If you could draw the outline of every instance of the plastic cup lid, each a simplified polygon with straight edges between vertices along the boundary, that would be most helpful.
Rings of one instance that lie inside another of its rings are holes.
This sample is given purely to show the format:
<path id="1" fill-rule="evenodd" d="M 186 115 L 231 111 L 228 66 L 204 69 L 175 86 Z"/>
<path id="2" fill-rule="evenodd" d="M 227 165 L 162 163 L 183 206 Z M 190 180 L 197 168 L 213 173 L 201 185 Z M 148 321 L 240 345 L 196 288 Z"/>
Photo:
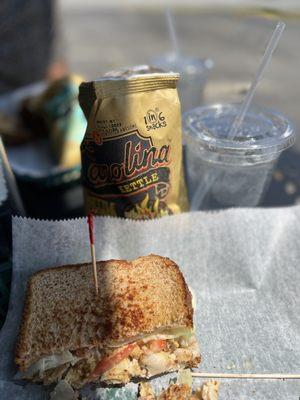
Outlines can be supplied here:
<path id="1" fill-rule="evenodd" d="M 272 154 L 278 153 L 289 147 L 295 143 L 295 135 L 294 128 L 290 121 L 282 115 L 272 110 L 256 106 L 251 107 L 247 113 L 244 120 L 240 131 L 235 139 L 228 139 L 227 136 L 231 127 L 238 110 L 239 104 L 216 104 L 216 105 L 200 107 L 184 113 L 183 118 L 183 128 L 187 141 L 191 140 L 206 148 L 211 151 L 219 152 L 218 151 L 249 155 Z"/>
<path id="2" fill-rule="evenodd" d="M 173 53 L 170 53 L 163 55 L 152 58 L 151 63 L 155 66 L 159 67 L 165 70 L 170 71 L 177 72 L 181 74 L 197 75 L 203 73 L 212 68 L 214 64 L 211 59 L 203 59 L 195 57 L 180 55 L 179 56 Z"/>

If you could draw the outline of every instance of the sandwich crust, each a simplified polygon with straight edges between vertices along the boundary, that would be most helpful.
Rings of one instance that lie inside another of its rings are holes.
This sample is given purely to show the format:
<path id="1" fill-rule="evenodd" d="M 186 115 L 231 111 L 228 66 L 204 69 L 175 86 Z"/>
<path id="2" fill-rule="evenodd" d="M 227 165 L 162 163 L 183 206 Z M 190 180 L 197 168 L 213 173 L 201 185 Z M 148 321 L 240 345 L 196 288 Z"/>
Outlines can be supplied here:
<path id="1" fill-rule="evenodd" d="M 95 295 L 91 265 L 88 263 L 58 267 L 41 270 L 32 276 L 28 284 L 24 312 L 17 345 L 15 360 L 21 371 L 25 370 L 34 362 L 43 356 L 51 354 L 58 354 L 66 350 L 75 350 L 81 348 L 89 348 L 95 346 L 116 346 L 135 340 L 142 334 L 149 334 L 160 329 L 171 327 L 193 327 L 193 312 L 191 294 L 176 263 L 167 258 L 152 254 L 131 261 L 119 260 L 97 261 L 97 270 L 99 286 L 99 296 Z"/>

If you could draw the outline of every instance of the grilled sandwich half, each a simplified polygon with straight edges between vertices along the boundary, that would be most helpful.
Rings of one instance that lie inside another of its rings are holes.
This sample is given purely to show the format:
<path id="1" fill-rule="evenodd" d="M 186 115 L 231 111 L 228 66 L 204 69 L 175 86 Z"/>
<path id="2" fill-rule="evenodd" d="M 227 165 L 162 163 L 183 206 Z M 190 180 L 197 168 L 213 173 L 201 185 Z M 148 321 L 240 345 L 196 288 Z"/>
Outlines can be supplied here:
<path id="1" fill-rule="evenodd" d="M 116 260 L 97 262 L 97 270 L 100 293 L 96 296 L 93 285 L 92 270 L 90 264 L 71 265 L 42 270 L 33 275 L 28 284 L 24 313 L 16 350 L 16 363 L 19 368 L 18 378 L 49 384 L 63 379 L 75 388 L 79 388 L 89 382 L 104 382 L 108 384 L 124 384 L 135 378 L 146 378 L 187 367 L 196 367 L 200 361 L 199 350 L 193 328 L 193 311 L 191 294 L 176 263 L 167 258 L 155 255 L 149 255 L 132 261 Z"/>

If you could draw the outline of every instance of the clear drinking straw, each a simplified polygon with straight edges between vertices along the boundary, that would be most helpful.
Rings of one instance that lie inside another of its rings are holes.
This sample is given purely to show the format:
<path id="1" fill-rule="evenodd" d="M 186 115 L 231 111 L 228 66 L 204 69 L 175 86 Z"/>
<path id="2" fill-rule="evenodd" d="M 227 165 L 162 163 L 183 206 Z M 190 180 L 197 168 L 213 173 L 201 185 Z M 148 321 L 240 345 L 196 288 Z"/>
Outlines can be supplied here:
<path id="1" fill-rule="evenodd" d="M 178 43 L 177 36 L 176 34 L 174 20 L 171 12 L 168 8 L 165 12 L 165 15 L 169 33 L 171 44 L 172 44 L 173 52 L 177 59 L 178 58 L 179 58 L 180 53 Z"/>
<path id="2" fill-rule="evenodd" d="M 241 106 L 240 110 L 233 123 L 227 137 L 229 139 L 234 139 L 240 135 L 242 131 L 238 132 L 241 127 L 245 116 L 248 110 L 255 93 L 255 91 L 260 81 L 265 70 L 268 65 L 281 37 L 286 25 L 284 22 L 280 21 L 277 24 L 269 41 L 265 51 L 261 62 L 244 100 Z M 202 182 L 198 186 L 192 199 L 191 204 L 191 211 L 195 211 L 199 209 L 206 194 L 212 185 L 219 175 L 215 173 L 213 174 L 207 173 Z"/>
<path id="3" fill-rule="evenodd" d="M 199 185 L 198 186 L 195 192 L 191 201 L 190 210 L 192 211 L 198 211 L 206 194 L 218 176 L 218 174 L 214 173 L 212 174 L 208 172 L 206 172 L 203 177 L 203 179 Z"/>
<path id="4" fill-rule="evenodd" d="M 280 21 L 277 24 L 264 53 L 263 57 L 256 74 L 254 78 L 243 102 L 241 106 L 240 110 L 233 123 L 228 135 L 228 139 L 233 139 L 238 136 L 239 136 L 238 131 L 242 124 L 245 116 L 248 110 L 255 93 L 255 91 L 262 77 L 264 72 L 268 65 L 277 46 L 281 36 L 284 30 L 286 25 L 284 22 Z"/>

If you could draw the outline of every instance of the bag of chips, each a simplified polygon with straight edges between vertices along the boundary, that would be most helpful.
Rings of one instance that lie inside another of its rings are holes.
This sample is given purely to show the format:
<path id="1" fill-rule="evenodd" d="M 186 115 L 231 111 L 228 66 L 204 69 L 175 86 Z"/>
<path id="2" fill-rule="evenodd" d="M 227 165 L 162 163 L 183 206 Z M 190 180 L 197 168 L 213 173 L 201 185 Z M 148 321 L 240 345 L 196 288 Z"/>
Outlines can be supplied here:
<path id="1" fill-rule="evenodd" d="M 85 196 L 86 211 L 99 215 L 107 215 L 138 219 L 147 219 L 186 211 L 188 207 L 185 185 L 183 180 L 182 153 L 182 139 L 180 105 L 176 86 L 180 75 L 153 71 L 149 67 L 143 66 L 115 73 L 110 73 L 97 81 L 80 84 L 79 101 L 88 122 L 86 133 L 81 145 L 82 174 Z"/>

